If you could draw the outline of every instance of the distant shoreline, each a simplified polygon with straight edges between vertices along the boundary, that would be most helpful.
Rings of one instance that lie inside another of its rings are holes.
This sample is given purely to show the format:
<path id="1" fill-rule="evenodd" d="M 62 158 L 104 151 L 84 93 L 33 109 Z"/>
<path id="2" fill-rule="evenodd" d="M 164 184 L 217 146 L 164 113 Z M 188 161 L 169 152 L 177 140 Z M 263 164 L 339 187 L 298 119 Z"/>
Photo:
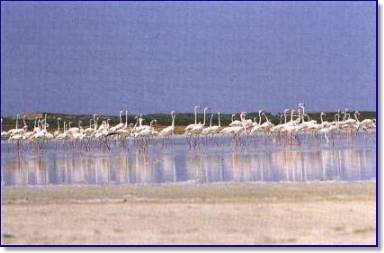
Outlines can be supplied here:
<path id="1" fill-rule="evenodd" d="M 62 121 L 72 122 L 72 126 L 78 126 L 80 120 L 83 127 L 89 126 L 89 120 L 93 118 L 93 115 L 89 114 L 73 114 L 51 113 L 47 113 L 38 113 L 20 114 L 19 123 L 19 127 L 23 127 L 22 116 L 26 115 L 26 122 L 28 125 L 28 130 L 33 128 L 35 118 L 42 118 L 47 114 L 47 121 L 50 126 L 50 130 L 57 128 L 57 118 L 61 118 L 61 128 L 63 125 Z M 145 119 L 144 124 L 149 124 L 151 120 L 157 120 L 156 124 L 161 128 L 164 126 L 169 126 L 171 123 L 171 118 L 170 114 L 162 113 L 157 113 L 153 114 L 137 115 L 131 114 L 128 114 L 128 123 L 134 124 L 136 120 L 135 116 L 139 116 Z M 176 113 L 175 125 L 180 127 L 185 126 L 194 122 L 194 116 L 193 112 L 187 113 Z M 3 132 L 15 127 L 16 115 L 3 117 Z M 119 115 L 97 115 L 100 123 L 103 120 L 110 119 L 110 125 L 117 125 L 120 121 Z M 284 120 L 283 113 L 273 114 L 269 112 L 265 112 L 268 118 L 275 125 L 280 123 Z M 360 120 L 369 119 L 376 119 L 376 111 L 360 111 Z M 222 126 L 227 126 L 232 120 L 232 113 L 221 113 L 220 116 Z M 218 122 L 218 117 L 217 112 L 212 112 L 208 111 L 206 117 L 206 126 L 209 126 L 211 114 L 213 114 L 212 123 L 217 126 Z M 259 112 L 248 112 L 245 118 L 249 119 L 259 121 Z M 306 112 L 310 118 L 320 123 L 320 112 Z M 335 120 L 335 115 L 338 112 L 325 112 L 326 114 L 323 119 L 330 122 Z M 197 113 L 198 122 L 203 122 L 203 113 Z M 239 120 L 239 113 L 236 112 L 234 120 Z M 125 115 L 123 112 L 122 117 L 122 122 L 125 122 Z M 288 112 L 286 116 L 289 121 L 290 116 Z M 265 117 L 262 115 L 262 121 L 265 121 Z M 355 112 L 351 110 L 350 113 Z"/>

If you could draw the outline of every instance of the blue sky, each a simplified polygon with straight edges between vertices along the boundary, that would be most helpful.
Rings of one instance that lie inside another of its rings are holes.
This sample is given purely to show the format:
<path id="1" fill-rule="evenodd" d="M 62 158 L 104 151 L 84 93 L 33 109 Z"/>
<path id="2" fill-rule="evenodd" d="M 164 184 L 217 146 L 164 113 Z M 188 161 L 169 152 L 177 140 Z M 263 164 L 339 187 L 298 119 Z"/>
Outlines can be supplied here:
<path id="1" fill-rule="evenodd" d="M 375 110 L 375 2 L 107 2 L 1 2 L 1 104 L 2 114 L 10 114 L 42 111 L 70 113 L 115 113 L 126 108 L 132 113 L 177 112 L 190 112 L 195 104 L 211 107 L 214 111 L 229 112 L 266 110 L 274 112 L 293 107 L 299 102 L 305 102 L 310 111 L 327 111 L 345 107 L 362 110 Z"/>

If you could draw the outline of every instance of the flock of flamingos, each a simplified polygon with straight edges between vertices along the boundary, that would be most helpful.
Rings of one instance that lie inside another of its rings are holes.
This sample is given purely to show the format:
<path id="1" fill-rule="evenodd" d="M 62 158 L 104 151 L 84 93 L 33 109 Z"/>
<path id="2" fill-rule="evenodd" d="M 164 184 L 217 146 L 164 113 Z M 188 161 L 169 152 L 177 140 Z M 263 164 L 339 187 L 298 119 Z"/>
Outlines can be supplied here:
<path id="1" fill-rule="evenodd" d="M 235 120 L 235 115 L 232 115 L 232 122 L 227 126 L 222 126 L 220 120 L 220 113 L 217 113 L 218 119 L 218 125 L 212 125 L 213 114 L 210 115 L 210 123 L 207 127 L 207 112 L 209 108 L 204 108 L 203 112 L 204 118 L 202 123 L 198 122 L 197 115 L 199 106 L 194 106 L 194 114 L 195 118 L 194 122 L 185 127 L 184 134 L 189 140 L 197 139 L 202 136 L 210 137 L 219 136 L 231 136 L 235 139 L 241 136 L 263 135 L 278 136 L 283 136 L 288 139 L 294 139 L 299 134 L 324 137 L 327 143 L 332 136 L 339 133 L 351 134 L 360 131 L 368 132 L 372 131 L 376 131 L 376 119 L 371 119 L 359 120 L 359 112 L 355 111 L 352 118 L 347 109 L 341 112 L 340 109 L 334 116 L 334 121 L 329 122 L 322 119 L 326 113 L 320 112 L 321 123 L 311 119 L 305 112 L 305 108 L 304 104 L 299 104 L 296 109 L 285 109 L 281 124 L 274 125 L 262 110 L 259 111 L 259 121 L 246 119 L 246 112 L 241 112 L 239 120 Z M 95 114 L 89 121 L 89 127 L 82 127 L 80 121 L 78 127 L 72 127 L 70 122 L 63 122 L 63 128 L 60 127 L 61 118 L 57 118 L 57 129 L 53 131 L 48 131 L 49 126 L 47 122 L 46 116 L 41 119 L 35 119 L 33 131 L 28 131 L 28 125 L 23 117 L 23 127 L 19 127 L 19 115 L 16 116 L 16 128 L 1 132 L 2 141 L 12 142 L 44 140 L 50 141 L 79 140 L 107 140 L 108 137 L 113 136 L 118 140 L 132 139 L 143 140 L 147 140 L 153 138 L 163 138 L 163 141 L 171 136 L 175 135 L 175 121 L 176 115 L 174 111 L 171 112 L 172 122 L 170 126 L 166 127 L 159 131 L 156 131 L 154 125 L 157 120 L 152 120 L 148 126 L 143 124 L 144 119 L 140 117 L 135 117 L 137 123 L 133 124 L 128 124 L 128 118 L 127 111 L 125 111 L 125 123 L 122 118 L 123 111 L 120 111 L 120 123 L 111 127 L 108 120 L 104 120 L 100 123 Z"/>

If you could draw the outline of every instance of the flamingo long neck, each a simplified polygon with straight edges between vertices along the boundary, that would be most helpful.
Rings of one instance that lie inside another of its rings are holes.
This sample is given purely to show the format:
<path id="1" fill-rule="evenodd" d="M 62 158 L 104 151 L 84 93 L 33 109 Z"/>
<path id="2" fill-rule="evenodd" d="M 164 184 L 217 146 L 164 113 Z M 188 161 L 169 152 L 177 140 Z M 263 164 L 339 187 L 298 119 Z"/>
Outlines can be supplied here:
<path id="1" fill-rule="evenodd" d="M 129 126 L 128 125 L 128 112 L 126 109 L 125 114 L 125 127 Z"/>
<path id="2" fill-rule="evenodd" d="M 291 111 L 290 121 L 293 121 L 293 118 L 294 110 Z"/>
<path id="3" fill-rule="evenodd" d="M 321 120 L 321 124 L 323 124 L 323 116 L 322 112 L 320 116 Z"/>
<path id="4" fill-rule="evenodd" d="M 286 110 L 285 112 L 284 110 L 284 124 L 288 123 L 287 122 Z"/>
<path id="5" fill-rule="evenodd" d="M 357 122 L 359 122 L 359 119 L 356 112 L 355 111 L 354 116 Z"/>
<path id="6" fill-rule="evenodd" d="M 221 127 L 220 113 L 218 113 L 218 126 Z"/>
<path id="7" fill-rule="evenodd" d="M 269 120 L 266 114 L 264 113 L 265 118 L 268 123 L 269 121 Z"/>
<path id="8" fill-rule="evenodd" d="M 16 129 L 18 129 L 18 121 L 19 115 L 17 113 L 16 120 Z"/>
<path id="9" fill-rule="evenodd" d="M 301 107 L 303 115 L 305 114 L 305 109 L 304 105 L 302 106 Z"/>
<path id="10" fill-rule="evenodd" d="M 203 117 L 203 126 L 205 126 L 206 122 L 206 110 L 204 110 Z"/>
<path id="11" fill-rule="evenodd" d="M 211 114 L 210 119 L 210 127 L 212 127 L 213 114 Z"/>
<path id="12" fill-rule="evenodd" d="M 197 110 L 195 106 L 194 110 L 195 118 L 195 126 L 197 123 Z"/>
<path id="13" fill-rule="evenodd" d="M 234 115 L 232 113 L 231 118 L 232 123 L 234 120 Z"/>
<path id="14" fill-rule="evenodd" d="M 258 124 L 261 125 L 261 111 L 259 111 L 259 120 Z"/>
<path id="15" fill-rule="evenodd" d="M 175 125 L 175 116 L 176 115 L 172 114 L 172 125 L 173 129 Z"/>
<path id="16" fill-rule="evenodd" d="M 57 119 L 57 131 L 60 131 L 60 121 L 61 120 Z"/>

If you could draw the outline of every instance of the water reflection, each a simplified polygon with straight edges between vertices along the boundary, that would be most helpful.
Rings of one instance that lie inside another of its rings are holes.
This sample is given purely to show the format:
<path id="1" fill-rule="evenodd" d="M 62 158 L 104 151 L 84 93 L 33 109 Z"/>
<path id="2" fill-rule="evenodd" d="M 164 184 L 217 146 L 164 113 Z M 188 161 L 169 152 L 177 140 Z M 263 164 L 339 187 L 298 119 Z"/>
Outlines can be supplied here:
<path id="1" fill-rule="evenodd" d="M 150 147 L 145 153 L 133 149 L 115 148 L 111 152 L 75 150 L 70 151 L 52 147 L 37 151 L 25 151 L 20 154 L 13 152 L 6 152 L 7 146 L 2 144 L 2 156 L 1 161 L 2 185 L 95 184 L 121 184 L 154 183 L 191 182 L 201 183 L 224 182 L 296 182 L 326 180 L 346 181 L 367 180 L 375 179 L 376 157 L 375 144 L 363 143 L 351 145 L 327 146 L 322 145 L 314 146 L 284 146 L 280 147 L 264 146 L 254 146 L 246 148 L 236 148 L 230 145 L 208 145 L 196 150 L 190 150 L 184 143 L 180 142 L 168 148 Z"/>

